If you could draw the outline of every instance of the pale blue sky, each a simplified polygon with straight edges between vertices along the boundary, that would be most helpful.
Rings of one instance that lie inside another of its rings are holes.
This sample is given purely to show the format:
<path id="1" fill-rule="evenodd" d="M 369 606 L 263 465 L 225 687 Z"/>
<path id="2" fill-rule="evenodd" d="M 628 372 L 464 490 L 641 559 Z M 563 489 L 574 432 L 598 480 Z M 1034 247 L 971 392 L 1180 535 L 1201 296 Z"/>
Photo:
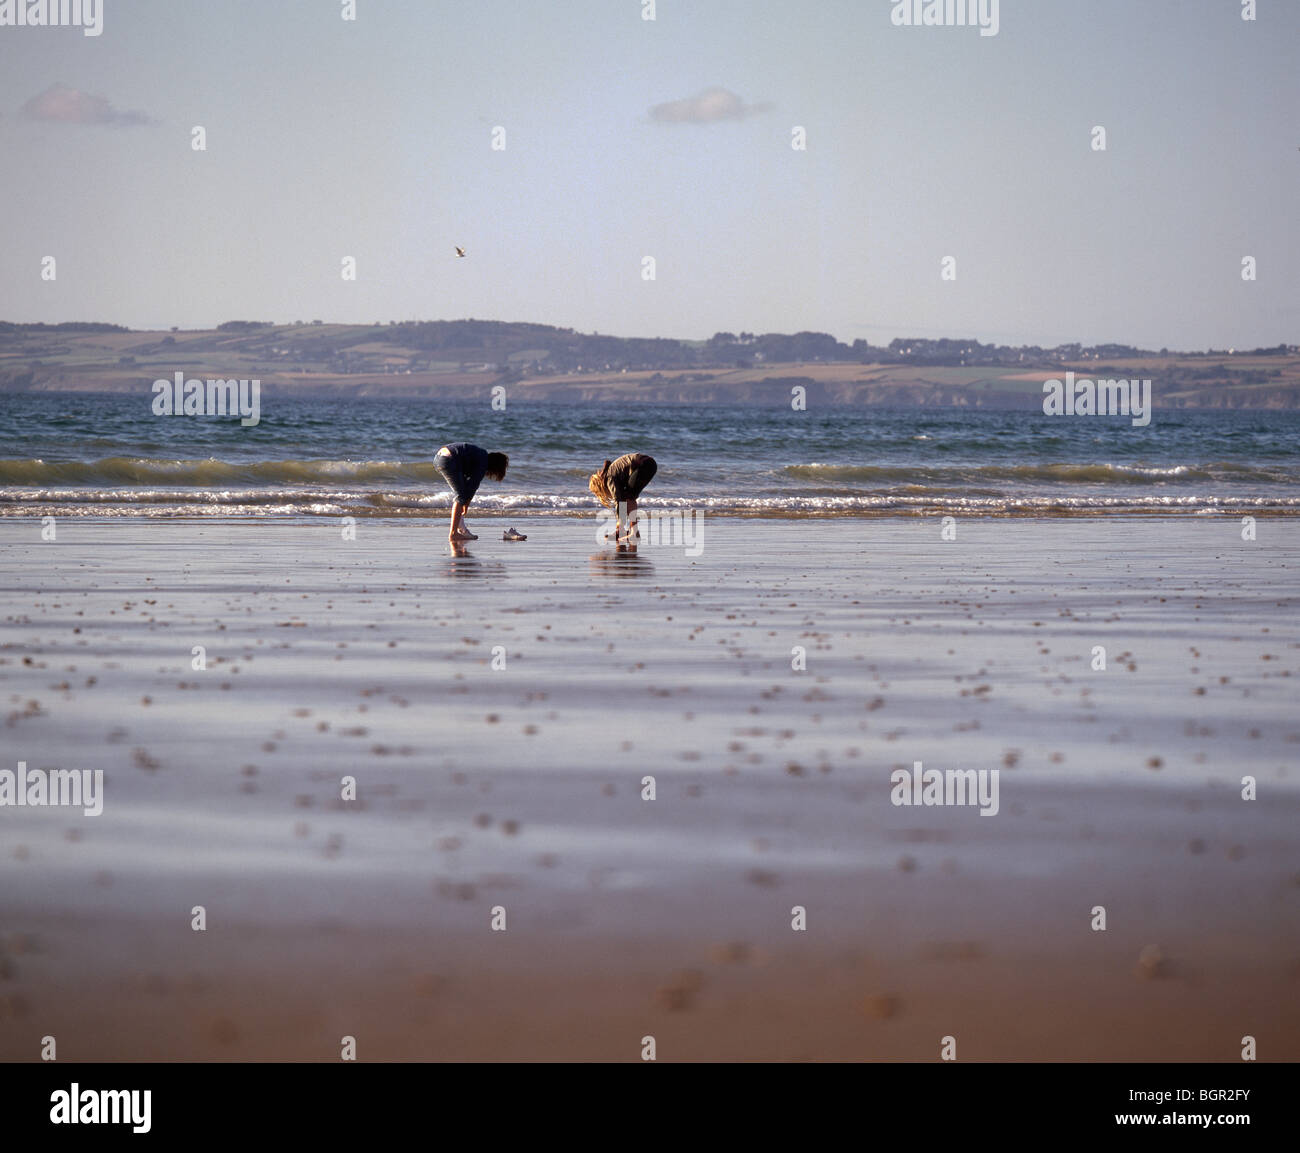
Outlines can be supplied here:
<path id="1" fill-rule="evenodd" d="M 1011 343 L 1113 340 L 1160 348 L 1248 347 L 1300 341 L 1300 2 L 1259 0 L 1257 22 L 1241 21 L 1239 0 L 1001 0 L 999 30 L 893 27 L 890 0 L 658 0 L 655 22 L 641 20 L 642 0 L 476 0 L 475 4 L 358 0 L 356 23 L 341 21 L 338 0 L 107 0 L 100 37 L 69 28 L 0 28 L 0 319 L 204 327 L 229 319 L 354 321 L 472 317 L 539 322 L 624 335 L 704 338 L 716 331 L 830 331 L 842 340 L 948 335 Z M 713 88 L 736 94 L 747 115 L 706 122 L 661 122 L 650 109 Z M 68 108 L 48 92 L 57 83 L 79 91 L 63 120 L 33 118 L 23 107 Z M 1258 258 L 1258 282 L 1241 282 L 1242 256 Z M 206 127 L 208 151 L 191 151 L 191 126 Z M 941 281 L 940 260 L 957 257 L 957 282 Z M 1108 151 L 1091 151 L 1090 129 L 1107 129 Z M 357 258 L 358 281 L 341 280 L 342 257 Z M 58 259 L 56 282 L 39 279 L 45 255 Z M 792 126 L 807 128 L 807 151 L 790 148 Z M 656 280 L 641 279 L 642 256 L 656 258 Z M 506 150 L 491 150 L 493 126 L 506 128 Z M 112 122 L 135 112 L 150 124 Z"/>

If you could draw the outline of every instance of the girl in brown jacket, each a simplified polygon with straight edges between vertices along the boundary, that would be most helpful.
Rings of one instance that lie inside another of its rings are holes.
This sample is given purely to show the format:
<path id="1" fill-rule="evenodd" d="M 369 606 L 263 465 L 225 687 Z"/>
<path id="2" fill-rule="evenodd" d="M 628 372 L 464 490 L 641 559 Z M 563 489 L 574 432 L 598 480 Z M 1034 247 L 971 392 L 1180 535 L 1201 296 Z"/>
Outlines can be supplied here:
<path id="1" fill-rule="evenodd" d="M 642 453 L 628 453 L 612 461 L 607 459 L 599 472 L 592 474 L 588 487 L 605 507 L 615 509 L 618 517 L 615 534 L 616 541 L 629 542 L 639 535 L 636 530 L 637 498 L 657 472 L 657 462 L 651 457 Z"/>

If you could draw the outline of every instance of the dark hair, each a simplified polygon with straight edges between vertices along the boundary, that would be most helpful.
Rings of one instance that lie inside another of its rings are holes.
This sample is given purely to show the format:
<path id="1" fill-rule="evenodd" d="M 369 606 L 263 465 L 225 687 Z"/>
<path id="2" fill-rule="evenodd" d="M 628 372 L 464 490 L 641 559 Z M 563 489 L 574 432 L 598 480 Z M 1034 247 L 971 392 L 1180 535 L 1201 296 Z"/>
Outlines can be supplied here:
<path id="1" fill-rule="evenodd" d="M 488 454 L 486 469 L 486 474 L 496 480 L 504 479 L 509 462 L 509 457 L 505 453 L 493 452 Z"/>

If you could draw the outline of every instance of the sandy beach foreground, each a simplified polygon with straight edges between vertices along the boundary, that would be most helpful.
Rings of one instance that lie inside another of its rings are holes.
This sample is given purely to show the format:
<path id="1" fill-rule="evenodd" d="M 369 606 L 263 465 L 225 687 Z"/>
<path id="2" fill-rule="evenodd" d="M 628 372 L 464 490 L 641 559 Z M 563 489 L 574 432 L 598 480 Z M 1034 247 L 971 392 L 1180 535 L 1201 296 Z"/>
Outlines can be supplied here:
<path id="1" fill-rule="evenodd" d="M 48 542 L 37 520 L 0 520 L 2 771 L 103 770 L 102 814 L 71 807 L 0 806 L 0 1060 L 39 1060 L 43 1036 L 56 1037 L 59 1060 L 336 1059 L 347 1036 L 361 1059 L 640 1060 L 648 1036 L 659 1060 L 936 1059 L 950 1037 L 958 1060 L 1240 1061 L 1249 1035 L 1261 1061 L 1300 1060 L 1299 522 L 1261 520 L 1250 542 L 1235 519 L 961 520 L 947 542 L 936 520 L 707 521 L 698 556 L 666 543 L 621 553 L 596 541 L 595 520 L 554 518 L 516 525 L 530 540 L 503 543 L 504 521 L 469 518 L 482 539 L 452 557 L 442 521 L 361 520 L 348 541 L 337 519 L 62 520 Z M 997 805 L 897 805 L 891 773 L 924 769 L 997 772 Z"/>

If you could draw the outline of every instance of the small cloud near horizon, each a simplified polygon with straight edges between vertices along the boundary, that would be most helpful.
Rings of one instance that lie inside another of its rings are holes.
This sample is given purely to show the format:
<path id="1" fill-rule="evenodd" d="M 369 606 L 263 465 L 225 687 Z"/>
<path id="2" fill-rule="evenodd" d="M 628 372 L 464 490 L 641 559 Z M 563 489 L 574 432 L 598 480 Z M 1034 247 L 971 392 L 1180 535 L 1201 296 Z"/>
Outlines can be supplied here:
<path id="1" fill-rule="evenodd" d="M 730 120 L 738 120 L 767 111 L 772 105 L 764 104 L 747 105 L 741 97 L 725 88 L 711 87 L 692 97 L 660 104 L 650 108 L 650 119 L 663 123 L 706 123 Z"/>
<path id="2" fill-rule="evenodd" d="M 62 83 L 56 83 L 23 104 L 21 111 L 29 119 L 43 122 L 94 125 L 136 126 L 154 123 L 153 119 L 141 112 L 117 110 L 103 97 L 86 93 Z"/>

